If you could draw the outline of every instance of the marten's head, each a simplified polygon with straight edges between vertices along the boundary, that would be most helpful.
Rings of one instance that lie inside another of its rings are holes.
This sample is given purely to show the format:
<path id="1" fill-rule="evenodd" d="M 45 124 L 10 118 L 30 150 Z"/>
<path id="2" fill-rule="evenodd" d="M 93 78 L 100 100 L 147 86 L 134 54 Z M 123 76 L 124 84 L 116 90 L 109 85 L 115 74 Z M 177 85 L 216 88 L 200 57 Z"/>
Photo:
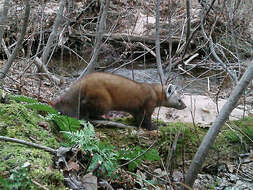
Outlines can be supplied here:
<path id="1" fill-rule="evenodd" d="M 163 106 L 170 107 L 181 110 L 186 108 L 186 106 L 182 99 L 181 95 L 177 91 L 175 86 L 171 84 L 169 84 L 166 89 L 164 89 L 165 91 L 166 101 L 165 101 Z"/>
<path id="2" fill-rule="evenodd" d="M 54 101 L 49 104 L 58 111 L 60 112 L 60 114 L 66 115 L 70 117 L 78 118 L 78 108 L 75 101 L 70 99 L 65 95 L 66 96 L 60 96 Z"/>

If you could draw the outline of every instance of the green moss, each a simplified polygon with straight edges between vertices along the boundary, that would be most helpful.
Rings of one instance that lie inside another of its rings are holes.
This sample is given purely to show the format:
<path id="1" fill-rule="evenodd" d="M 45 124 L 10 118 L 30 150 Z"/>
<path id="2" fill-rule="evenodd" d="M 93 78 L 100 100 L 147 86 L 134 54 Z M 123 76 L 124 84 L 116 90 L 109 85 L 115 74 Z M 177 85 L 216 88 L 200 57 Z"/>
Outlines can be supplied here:
<path id="1" fill-rule="evenodd" d="M 179 164 L 181 163 L 182 157 L 182 150 L 185 152 L 184 157 L 185 155 L 185 159 L 192 159 L 192 157 L 196 151 L 202 139 L 206 132 L 206 130 L 196 127 L 189 123 L 176 122 L 174 123 L 167 123 L 167 127 L 160 127 L 161 134 L 160 135 L 158 145 L 159 143 L 159 149 L 160 155 L 164 160 L 168 160 L 172 150 L 173 145 L 176 141 L 176 149 L 174 153 L 173 152 L 174 163 L 176 164 L 175 167 Z"/>
<path id="2" fill-rule="evenodd" d="M 244 142 L 248 144 L 252 144 L 253 138 L 253 117 L 251 116 L 235 121 L 231 121 L 229 124 L 230 128 L 225 126 L 222 132 L 223 137 L 230 143 L 235 144 Z"/>
<path id="3" fill-rule="evenodd" d="M 27 174 L 29 178 L 34 180 L 41 184 L 50 189 L 64 189 L 63 180 L 63 176 L 58 170 L 50 169 L 52 165 L 52 155 L 49 153 L 39 149 L 24 145 L 16 143 L 12 143 L 8 142 L 0 141 L 0 176 L 9 177 L 12 173 L 13 169 L 22 166 L 25 162 L 29 162 L 31 165 Z M 45 129 L 37 124 L 42 121 L 45 122 L 45 118 L 33 111 L 27 108 L 24 104 L 11 101 L 11 104 L 0 104 L 0 135 L 14 138 L 36 143 L 56 149 L 60 146 L 51 132 L 50 129 Z M 35 186 L 35 189 L 39 189 L 39 188 Z"/>

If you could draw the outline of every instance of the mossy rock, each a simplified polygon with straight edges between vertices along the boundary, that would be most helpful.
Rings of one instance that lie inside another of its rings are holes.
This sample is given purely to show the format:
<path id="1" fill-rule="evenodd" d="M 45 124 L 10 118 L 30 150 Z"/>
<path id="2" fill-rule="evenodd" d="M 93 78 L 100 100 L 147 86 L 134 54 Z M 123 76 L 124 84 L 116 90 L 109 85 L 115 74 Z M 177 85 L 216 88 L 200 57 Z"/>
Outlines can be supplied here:
<path id="1" fill-rule="evenodd" d="M 25 163 L 29 163 L 30 166 L 26 174 L 28 178 L 35 181 L 49 189 L 65 189 L 63 182 L 63 176 L 60 171 L 52 168 L 53 163 L 51 154 L 42 150 L 28 146 L 16 143 L 10 142 L 0 141 L 0 189 L 5 187 L 1 186 L 1 181 L 10 177 L 14 170 L 21 167 Z M 4 136 L 18 139 L 39 144 L 56 149 L 60 146 L 56 139 L 54 135 L 51 131 L 49 126 L 46 128 L 39 126 L 39 122 L 46 122 L 44 117 L 40 115 L 36 112 L 26 107 L 25 104 L 13 102 L 12 100 L 10 104 L 0 104 L 0 135 Z M 33 189 L 41 189 L 37 186 L 32 183 L 26 188 Z M 23 189 L 22 185 L 17 189 Z"/>

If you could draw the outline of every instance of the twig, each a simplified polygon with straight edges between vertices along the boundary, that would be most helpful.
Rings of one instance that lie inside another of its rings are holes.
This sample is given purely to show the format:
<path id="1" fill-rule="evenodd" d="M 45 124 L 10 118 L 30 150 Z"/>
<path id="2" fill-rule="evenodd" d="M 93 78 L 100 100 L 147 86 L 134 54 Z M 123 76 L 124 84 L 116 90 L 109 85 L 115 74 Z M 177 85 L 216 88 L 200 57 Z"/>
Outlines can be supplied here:
<path id="1" fill-rule="evenodd" d="M 243 131 L 236 125 L 234 123 L 234 127 L 244 136 L 252 143 L 253 143 L 253 140 Z M 230 126 L 226 121 L 226 124 L 229 128 L 233 130 L 232 126 L 231 128 Z"/>
<path id="2" fill-rule="evenodd" d="M 123 164 L 118 167 L 122 167 L 129 164 L 130 163 L 136 160 L 142 156 L 152 148 L 156 142 L 155 140 L 146 150 L 134 158 Z"/>
<path id="3" fill-rule="evenodd" d="M 194 78 L 194 77 L 191 73 L 184 69 L 179 65 L 178 64 L 178 69 L 182 71 L 183 71 L 182 75 L 187 74 L 192 77 Z"/>
<path id="4" fill-rule="evenodd" d="M 102 163 L 103 162 L 99 160 L 96 165 L 96 166 L 89 172 L 94 173 L 98 170 Z"/>
<path id="5" fill-rule="evenodd" d="M 140 42 L 138 42 L 136 43 L 140 45 L 152 55 L 155 57 L 156 57 L 156 55 L 154 51 L 151 50 L 153 49 L 151 49 L 142 43 Z"/>
<path id="6" fill-rule="evenodd" d="M 186 0 L 186 10 L 187 20 L 186 35 L 186 41 L 188 41 L 190 36 L 191 22 L 191 1 L 190 0 Z"/>
<path id="7" fill-rule="evenodd" d="M 184 145 L 185 147 L 185 143 L 184 139 L 185 141 L 184 135 L 184 131 L 182 134 L 182 146 L 181 150 L 182 164 L 182 171 L 183 179 L 183 183 L 185 183 L 185 150 Z"/>
<path id="8" fill-rule="evenodd" d="M 11 55 L 8 49 L 4 40 L 3 38 L 2 41 L 2 46 L 6 55 L 7 55 L 8 58 L 8 60 Z"/>
<path id="9" fill-rule="evenodd" d="M 34 61 L 35 65 L 38 67 L 38 71 L 39 70 L 43 73 L 44 73 L 46 77 L 55 83 L 59 85 L 60 83 L 61 85 L 61 80 L 54 75 L 49 72 L 45 64 L 42 63 L 41 58 L 40 60 L 37 56 L 35 59 L 35 63 Z"/>
<path id="10" fill-rule="evenodd" d="M 102 40 L 105 26 L 107 15 L 107 13 L 109 8 L 110 0 L 105 0 L 105 2 L 103 1 L 101 2 L 100 13 L 100 19 L 98 19 L 97 24 L 97 30 L 95 46 L 93 50 L 92 58 L 91 59 L 89 63 L 85 69 L 84 69 L 80 75 L 77 80 L 78 80 L 84 76 L 94 71 L 95 68 L 97 64 L 97 60 L 99 51 L 101 47 Z"/>
<path id="11" fill-rule="evenodd" d="M 168 166 L 169 164 L 169 170 L 172 177 L 173 171 L 173 164 L 175 160 L 174 154 L 176 150 L 178 139 L 181 134 L 181 132 L 177 132 L 175 136 L 175 138 L 172 145 L 170 153 L 167 158 L 168 158 L 167 161 Z"/>
<path id="12" fill-rule="evenodd" d="M 191 40 L 195 34 L 199 29 L 201 26 L 201 22 L 194 30 L 189 37 L 185 45 L 184 51 L 182 56 L 182 60 L 186 54 L 186 52 L 190 43 Z M 212 8 L 216 0 L 213 0 L 211 3 L 209 8 L 205 13 L 203 17 L 203 22 L 204 22 L 208 14 Z"/>
<path id="13" fill-rule="evenodd" d="M 103 180 L 101 180 L 97 183 L 102 187 L 107 190 L 114 190 L 114 188 L 106 181 L 102 179 Z"/>
<path id="14" fill-rule="evenodd" d="M 164 163 L 163 160 L 164 159 L 161 159 L 161 163 L 163 168 L 166 172 L 166 176 L 168 180 L 165 181 L 168 183 L 172 188 L 173 186 L 173 185 L 169 175 L 168 168 L 166 168 Z M 161 179 L 160 178 L 160 180 L 161 180 Z M 164 180 L 164 179 L 163 178 L 163 180 Z"/>
<path id="15" fill-rule="evenodd" d="M 22 140 L 17 139 L 3 136 L 0 136 L 0 140 L 9 142 L 13 142 L 26 145 L 41 149 L 46 151 L 52 154 L 56 154 L 57 151 L 54 149 L 41 145 L 34 143 L 29 142 Z"/>
<path id="16" fill-rule="evenodd" d="M 186 65 L 190 63 L 189 62 L 193 60 L 195 58 L 199 56 L 198 52 L 197 54 L 196 52 L 195 54 L 191 56 L 188 60 L 184 61 L 185 66 Z"/>
<path id="17" fill-rule="evenodd" d="M 203 15 L 201 19 L 201 21 L 200 25 L 202 30 L 203 36 L 207 39 L 209 43 L 209 47 L 212 54 L 218 62 L 222 67 L 229 75 L 232 80 L 233 80 L 234 84 L 236 84 L 238 80 L 234 71 L 233 70 L 229 70 L 226 64 L 224 63 L 223 62 L 216 53 L 214 48 L 214 44 L 211 37 L 212 36 L 208 37 L 207 35 L 204 28 L 204 23 L 205 15 Z"/>
<path id="18" fill-rule="evenodd" d="M 52 31 L 49 37 L 45 48 L 42 55 L 41 60 L 43 65 L 45 65 L 47 63 L 49 54 L 50 54 L 51 50 L 53 47 L 54 40 L 57 40 L 57 38 L 60 33 L 59 29 L 61 25 L 63 19 L 62 18 L 65 2 L 65 0 L 61 0 L 55 21 L 53 27 Z"/>
<path id="19" fill-rule="evenodd" d="M 44 190 L 49 190 L 49 189 L 39 183 L 34 180 L 31 180 L 32 182 L 33 183 L 39 187 L 40 188 Z"/>

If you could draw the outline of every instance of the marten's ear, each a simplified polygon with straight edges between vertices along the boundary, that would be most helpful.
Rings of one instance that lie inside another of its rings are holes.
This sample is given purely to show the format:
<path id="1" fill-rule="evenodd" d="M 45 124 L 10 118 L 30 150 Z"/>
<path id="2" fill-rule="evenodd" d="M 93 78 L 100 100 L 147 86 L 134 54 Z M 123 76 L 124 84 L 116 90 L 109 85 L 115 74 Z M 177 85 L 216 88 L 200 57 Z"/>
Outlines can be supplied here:
<path id="1" fill-rule="evenodd" d="M 176 88 L 173 84 L 169 84 L 167 87 L 165 94 L 166 92 L 166 97 L 169 98 L 172 94 L 176 93 Z"/>
<path id="2" fill-rule="evenodd" d="M 167 88 L 166 92 L 168 95 L 172 94 L 172 88 L 173 88 L 172 84 L 169 84 Z"/>

